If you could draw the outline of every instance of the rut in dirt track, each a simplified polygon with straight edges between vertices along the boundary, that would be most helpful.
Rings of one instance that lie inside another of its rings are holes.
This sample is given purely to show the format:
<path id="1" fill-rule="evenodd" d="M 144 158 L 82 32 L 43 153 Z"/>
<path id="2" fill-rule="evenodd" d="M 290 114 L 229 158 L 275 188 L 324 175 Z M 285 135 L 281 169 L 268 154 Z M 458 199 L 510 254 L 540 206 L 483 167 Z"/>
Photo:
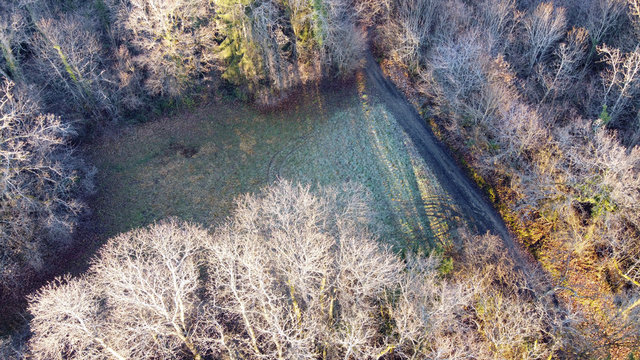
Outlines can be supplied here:
<path id="1" fill-rule="evenodd" d="M 438 140 L 422 118 L 404 96 L 384 74 L 372 55 L 368 52 L 364 69 L 367 85 L 366 90 L 372 98 L 383 104 L 407 134 L 417 149 L 420 155 L 433 172 L 440 184 L 458 206 L 467 222 L 480 234 L 489 232 L 502 238 L 510 254 L 523 269 L 528 274 L 539 271 L 525 252 L 516 243 L 513 236 L 508 229 L 500 216 L 486 197 L 476 185 L 458 165 L 446 147 Z"/>

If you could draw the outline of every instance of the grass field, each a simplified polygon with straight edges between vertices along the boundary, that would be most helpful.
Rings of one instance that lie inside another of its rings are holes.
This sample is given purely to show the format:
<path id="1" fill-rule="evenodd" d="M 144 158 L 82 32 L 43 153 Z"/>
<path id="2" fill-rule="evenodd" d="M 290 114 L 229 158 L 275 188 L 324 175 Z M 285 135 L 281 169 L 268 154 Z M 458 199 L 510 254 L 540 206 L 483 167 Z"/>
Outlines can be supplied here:
<path id="1" fill-rule="evenodd" d="M 360 182 L 369 189 L 383 229 L 383 240 L 399 249 L 421 250 L 447 241 L 450 231 L 457 226 L 457 212 L 399 127 L 383 107 L 369 100 L 360 81 L 356 80 L 355 84 L 328 89 L 308 88 L 281 111 L 262 113 L 240 102 L 222 101 L 170 117 L 154 120 L 97 138 L 88 149 L 92 161 L 98 168 L 98 193 L 92 205 L 103 236 L 108 237 L 171 216 L 213 226 L 231 213 L 234 197 L 247 192 L 256 192 L 279 177 L 310 184 L 337 185 L 346 181 Z"/>

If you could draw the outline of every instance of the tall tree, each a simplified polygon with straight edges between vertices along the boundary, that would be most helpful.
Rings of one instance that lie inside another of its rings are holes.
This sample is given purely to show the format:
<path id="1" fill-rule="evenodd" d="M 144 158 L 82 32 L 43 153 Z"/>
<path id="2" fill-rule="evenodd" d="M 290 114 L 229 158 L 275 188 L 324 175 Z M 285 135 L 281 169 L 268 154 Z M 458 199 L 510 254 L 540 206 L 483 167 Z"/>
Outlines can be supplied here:
<path id="1" fill-rule="evenodd" d="M 38 103 L 29 98 L 29 94 L 15 88 L 12 82 L 5 80 L 0 91 L 0 188 L 2 192 L 0 198 L 0 282 L 1 296 L 11 297 L 14 290 L 17 295 L 24 284 L 19 279 L 28 279 L 28 272 L 46 269 L 44 260 L 56 249 L 68 242 L 75 225 L 77 215 L 84 206 L 76 198 L 83 186 L 90 187 L 90 178 L 82 164 L 75 156 L 68 142 L 72 129 L 63 123 L 59 117 L 39 113 Z"/>
<path id="2" fill-rule="evenodd" d="M 188 88 L 198 84 L 198 79 L 212 71 L 216 61 L 215 53 L 217 46 L 215 39 L 218 28 L 214 19 L 214 7 L 212 2 L 207 0 L 190 1 L 186 0 L 132 0 L 125 3 L 113 5 L 118 19 L 116 23 L 119 38 L 125 43 L 131 45 L 136 71 L 145 73 L 144 86 L 150 95 L 177 97 L 185 92 Z"/>

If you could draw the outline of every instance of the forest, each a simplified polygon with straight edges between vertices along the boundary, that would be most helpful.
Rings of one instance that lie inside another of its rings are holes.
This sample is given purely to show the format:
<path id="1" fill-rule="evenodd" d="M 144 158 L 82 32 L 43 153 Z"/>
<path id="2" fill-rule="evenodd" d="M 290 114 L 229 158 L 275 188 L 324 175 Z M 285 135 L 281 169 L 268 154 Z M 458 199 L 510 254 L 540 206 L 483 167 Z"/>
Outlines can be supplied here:
<path id="1" fill-rule="evenodd" d="M 0 359 L 637 359 L 640 355 L 640 0 L 0 0 L 0 187 Z M 374 66 L 391 83 L 501 218 L 508 232 L 463 225 L 474 210 L 479 224 L 487 223 L 488 213 L 441 194 L 457 183 L 428 186 L 434 164 L 416 161 L 420 148 L 404 135 L 397 111 L 376 101 L 375 78 Z M 186 196 L 170 193 L 161 211 L 148 187 L 195 194 L 198 212 L 186 214 Z M 134 155 L 123 151 L 151 147 L 153 137 L 168 149 Z M 253 180 L 257 166 L 266 166 L 267 180 Z M 166 175 L 180 160 L 177 185 Z M 214 120 L 188 123 L 190 118 L 204 112 Z M 219 188 L 201 180 L 211 173 L 216 173 Z M 198 138 L 199 133 L 215 138 L 213 146 Z M 216 203 L 216 216 L 201 209 Z M 116 153 L 131 163 L 115 163 Z M 124 181 L 135 170 L 137 179 Z"/>

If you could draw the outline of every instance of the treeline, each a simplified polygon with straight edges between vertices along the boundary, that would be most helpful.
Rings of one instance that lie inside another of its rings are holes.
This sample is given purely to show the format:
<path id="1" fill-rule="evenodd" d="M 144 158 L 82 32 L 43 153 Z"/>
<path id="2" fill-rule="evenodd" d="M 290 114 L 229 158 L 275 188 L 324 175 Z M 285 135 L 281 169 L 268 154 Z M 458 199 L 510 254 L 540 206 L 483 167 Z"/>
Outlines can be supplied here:
<path id="1" fill-rule="evenodd" d="M 356 4 L 343 0 L 300 2 L 281 1 L 197 0 L 115 0 L 68 1 L 26 0 L 6 3 L 0 6 L 0 45 L 2 49 L 0 60 L 0 74 L 19 84 L 38 84 L 49 110 L 75 118 L 94 121 L 114 120 L 161 102 L 189 101 L 190 97 L 203 95 L 209 89 L 217 90 L 222 79 L 234 86 L 236 95 L 268 104 L 274 102 L 290 88 L 323 75 L 348 74 L 356 68 L 365 45 L 363 35 L 356 24 L 370 21 L 377 13 L 366 4 Z"/>
<path id="2" fill-rule="evenodd" d="M 640 310 L 640 92 L 640 3 L 636 0 L 542 1 L 486 0 L 477 2 L 420 0 L 399 0 L 391 5 L 388 19 L 376 28 L 376 44 L 387 72 L 432 122 L 436 130 L 461 156 L 480 185 L 485 187 L 505 218 L 558 283 L 560 298 L 585 311 L 587 318 L 583 326 L 592 330 L 591 342 L 601 347 L 594 355 L 622 357 L 640 344 L 636 327 Z"/>
<path id="3" fill-rule="evenodd" d="M 96 169 L 85 164 L 74 152 L 69 141 L 74 135 L 73 127 L 58 116 L 41 112 L 41 104 L 36 102 L 37 92 L 34 88 L 17 89 L 12 82 L 5 80 L 0 89 L 0 163 L 2 167 L 0 178 L 1 193 L 0 202 L 0 302 L 3 306 L 3 321 L 9 320 L 13 309 L 11 305 L 31 287 L 34 276 L 48 270 L 50 258 L 68 245 L 79 215 L 84 209 L 83 203 L 78 200 L 82 195 L 93 191 L 92 175 Z"/>
<path id="4" fill-rule="evenodd" d="M 437 255 L 402 259 L 380 244 L 367 224 L 372 219 L 362 188 L 353 185 L 322 189 L 315 195 L 307 188 L 280 182 L 259 194 L 239 197 L 234 215 L 228 222 L 210 231 L 197 226 L 169 221 L 117 236 L 103 247 L 88 273 L 78 278 L 61 278 L 47 285 L 31 298 L 31 337 L 26 348 L 14 350 L 35 359 L 159 359 L 320 359 L 481 359 L 496 358 L 541 359 L 583 356 L 583 339 L 577 334 L 572 313 L 559 311 L 541 279 L 523 274 L 508 256 L 501 239 L 493 236 L 474 237 L 463 235 L 462 248 L 449 254 L 456 257 L 453 268 L 445 265 Z"/>

